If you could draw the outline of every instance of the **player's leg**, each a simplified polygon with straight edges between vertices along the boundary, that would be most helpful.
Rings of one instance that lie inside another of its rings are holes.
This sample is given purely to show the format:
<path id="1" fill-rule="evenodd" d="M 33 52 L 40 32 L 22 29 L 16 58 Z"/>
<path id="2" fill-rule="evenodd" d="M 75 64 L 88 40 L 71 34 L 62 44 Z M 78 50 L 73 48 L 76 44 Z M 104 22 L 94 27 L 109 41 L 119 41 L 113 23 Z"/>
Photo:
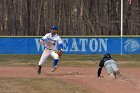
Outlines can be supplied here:
<path id="1" fill-rule="evenodd" d="M 57 68 L 57 66 L 59 59 L 59 58 L 58 54 L 54 51 L 52 51 L 51 55 L 54 59 L 52 66 L 52 70 L 50 71 L 54 72 Z"/>
<path id="2" fill-rule="evenodd" d="M 113 73 L 113 71 L 110 64 L 107 64 L 105 67 L 106 70 L 109 76 L 109 78 L 114 79 L 115 77 Z"/>
<path id="3" fill-rule="evenodd" d="M 112 67 L 115 78 L 118 78 L 120 76 L 120 72 L 118 67 L 117 66 L 116 62 L 113 60 L 111 63 L 111 67 Z"/>
<path id="4" fill-rule="evenodd" d="M 42 65 L 43 65 L 45 61 L 48 57 L 50 53 L 50 50 L 47 49 L 46 48 L 43 52 L 38 65 L 38 74 L 42 73 L 41 72 Z"/>
<path id="5" fill-rule="evenodd" d="M 114 79 L 115 77 L 113 73 L 113 70 L 111 66 L 110 61 L 106 61 L 105 64 L 105 68 L 109 76 L 109 78 Z"/>

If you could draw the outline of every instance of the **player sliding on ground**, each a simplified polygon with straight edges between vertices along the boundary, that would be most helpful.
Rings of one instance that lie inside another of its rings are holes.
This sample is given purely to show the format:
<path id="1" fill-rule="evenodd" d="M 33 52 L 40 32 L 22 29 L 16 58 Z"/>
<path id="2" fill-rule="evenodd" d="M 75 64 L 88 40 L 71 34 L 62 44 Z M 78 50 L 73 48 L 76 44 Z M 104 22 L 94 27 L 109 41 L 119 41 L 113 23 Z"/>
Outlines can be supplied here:
<path id="1" fill-rule="evenodd" d="M 56 25 L 52 25 L 51 28 L 51 32 L 46 34 L 41 40 L 40 38 L 40 43 L 45 46 L 45 48 L 43 52 L 38 65 L 38 69 L 37 73 L 40 74 L 41 74 L 41 69 L 43 64 L 48 57 L 49 55 L 53 57 L 54 60 L 52 66 L 52 70 L 50 71 L 54 72 L 57 68 L 57 66 L 59 59 L 59 58 L 62 54 L 63 52 L 62 47 L 63 49 L 62 42 L 62 41 L 60 37 L 57 33 L 58 29 L 58 26 Z M 57 48 L 57 45 L 60 47 L 59 51 L 58 53 L 56 46 Z"/>
<path id="2" fill-rule="evenodd" d="M 105 67 L 106 70 L 108 74 L 111 79 L 119 78 L 120 74 L 121 75 L 118 67 L 117 66 L 116 60 L 115 62 L 113 58 L 112 60 L 110 53 L 109 55 L 108 53 L 104 55 L 99 64 L 98 73 L 98 77 L 101 77 L 101 72 L 103 67 Z"/>

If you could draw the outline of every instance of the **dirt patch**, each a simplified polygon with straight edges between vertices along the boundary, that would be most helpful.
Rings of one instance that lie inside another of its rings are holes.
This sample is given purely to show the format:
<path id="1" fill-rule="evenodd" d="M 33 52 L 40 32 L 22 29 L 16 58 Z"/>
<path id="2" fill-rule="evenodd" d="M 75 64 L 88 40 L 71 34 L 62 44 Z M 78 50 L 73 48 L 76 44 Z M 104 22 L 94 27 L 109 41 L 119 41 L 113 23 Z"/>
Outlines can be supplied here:
<path id="1" fill-rule="evenodd" d="M 99 68 L 77 67 L 59 67 L 57 71 L 52 73 L 51 71 L 50 73 L 51 68 L 49 67 L 43 67 L 42 74 L 40 75 L 39 76 L 36 72 L 36 68 L 32 67 L 0 67 L 0 77 L 16 77 L 33 78 L 49 78 L 51 77 L 56 78 L 60 78 L 63 80 L 71 82 L 77 85 L 80 85 L 87 88 L 92 91 L 99 93 L 139 93 L 140 89 L 140 71 L 139 73 L 140 68 L 121 68 L 121 72 L 123 76 L 121 79 L 111 80 L 110 80 L 106 74 L 105 70 L 104 69 L 102 75 L 103 73 L 104 78 L 97 78 L 97 69 Z"/>

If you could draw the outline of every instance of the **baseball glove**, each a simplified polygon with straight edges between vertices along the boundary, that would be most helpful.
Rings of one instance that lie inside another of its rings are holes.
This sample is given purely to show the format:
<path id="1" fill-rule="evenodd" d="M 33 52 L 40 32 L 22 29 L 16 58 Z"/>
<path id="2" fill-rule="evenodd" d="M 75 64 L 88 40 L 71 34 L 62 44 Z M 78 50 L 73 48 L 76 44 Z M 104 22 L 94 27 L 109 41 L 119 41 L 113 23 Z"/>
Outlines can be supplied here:
<path id="1" fill-rule="evenodd" d="M 63 52 L 64 51 L 58 50 L 56 53 L 60 56 L 58 57 L 62 56 Z"/>

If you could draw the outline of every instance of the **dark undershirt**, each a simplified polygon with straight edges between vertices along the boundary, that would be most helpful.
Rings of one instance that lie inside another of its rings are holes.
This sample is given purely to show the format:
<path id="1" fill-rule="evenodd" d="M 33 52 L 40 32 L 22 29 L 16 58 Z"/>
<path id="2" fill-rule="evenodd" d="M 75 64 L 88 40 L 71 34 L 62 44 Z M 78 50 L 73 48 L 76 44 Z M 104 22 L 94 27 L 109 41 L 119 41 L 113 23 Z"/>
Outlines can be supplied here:
<path id="1" fill-rule="evenodd" d="M 102 69 L 104 66 L 105 61 L 112 59 L 110 58 L 103 57 L 105 58 L 101 59 L 101 60 L 99 64 L 98 73 L 98 77 L 100 77 L 102 70 Z"/>

